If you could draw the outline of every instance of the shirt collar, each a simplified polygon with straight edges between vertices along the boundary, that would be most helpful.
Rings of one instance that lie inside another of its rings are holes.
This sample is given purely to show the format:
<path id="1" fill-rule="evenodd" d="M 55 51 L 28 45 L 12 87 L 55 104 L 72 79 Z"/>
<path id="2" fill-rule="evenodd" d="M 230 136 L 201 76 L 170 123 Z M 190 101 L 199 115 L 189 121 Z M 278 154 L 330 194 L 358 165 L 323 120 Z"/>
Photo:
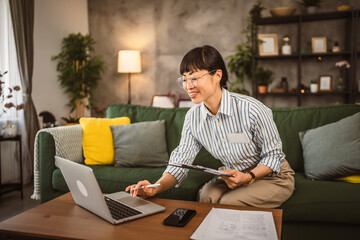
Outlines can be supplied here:
<path id="1" fill-rule="evenodd" d="M 232 106 L 231 108 L 232 102 L 231 102 L 232 100 L 230 94 L 230 92 L 223 88 L 222 89 L 222 96 L 220 105 L 219 110 L 217 114 L 222 114 L 230 116 L 232 115 Z M 201 108 L 201 119 L 205 121 L 208 115 L 209 116 L 213 116 L 213 114 L 208 110 L 203 102 L 201 104 L 200 110 Z"/>

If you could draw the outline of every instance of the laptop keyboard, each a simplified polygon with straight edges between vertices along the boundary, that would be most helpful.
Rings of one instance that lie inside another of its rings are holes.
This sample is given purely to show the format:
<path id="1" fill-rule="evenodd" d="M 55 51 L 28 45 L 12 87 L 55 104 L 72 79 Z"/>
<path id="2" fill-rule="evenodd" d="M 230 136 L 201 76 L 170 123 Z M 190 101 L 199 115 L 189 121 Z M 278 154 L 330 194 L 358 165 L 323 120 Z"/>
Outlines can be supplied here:
<path id="1" fill-rule="evenodd" d="M 109 208 L 110 212 L 115 220 L 120 220 L 129 217 L 137 215 L 143 213 L 139 211 L 126 205 L 114 200 L 109 198 L 105 196 L 105 201 L 107 204 Z"/>

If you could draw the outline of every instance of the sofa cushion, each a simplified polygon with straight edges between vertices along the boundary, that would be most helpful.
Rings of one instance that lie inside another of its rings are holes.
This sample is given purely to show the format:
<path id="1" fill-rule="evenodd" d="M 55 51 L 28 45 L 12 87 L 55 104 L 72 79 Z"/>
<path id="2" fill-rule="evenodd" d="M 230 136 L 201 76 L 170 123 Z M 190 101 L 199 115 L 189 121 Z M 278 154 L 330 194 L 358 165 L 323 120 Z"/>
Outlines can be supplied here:
<path id="1" fill-rule="evenodd" d="M 288 108 L 276 108 L 272 109 L 273 113 L 273 117 L 278 129 L 283 145 L 283 150 L 290 165 L 295 172 L 304 172 L 304 166 L 302 149 L 298 133 L 302 131 L 319 127 L 323 125 L 335 122 L 341 119 L 352 115 L 356 113 L 360 112 L 360 105 L 352 104 L 341 104 L 337 105 L 311 106 Z"/>
<path id="2" fill-rule="evenodd" d="M 185 116 L 188 110 L 189 109 L 183 108 L 174 108 L 170 109 L 160 108 L 145 106 L 141 106 L 122 104 L 113 104 L 108 107 L 106 113 L 107 117 L 112 118 L 122 116 L 126 116 L 130 118 L 132 123 L 142 122 L 147 121 L 155 121 L 161 119 L 165 120 L 166 129 L 166 133 L 167 149 L 169 154 L 177 147 L 180 141 L 182 129 L 184 122 Z M 216 159 L 203 148 L 202 148 L 194 160 L 194 164 L 209 167 L 215 169 L 219 168 L 222 165 L 220 161 Z"/>
<path id="3" fill-rule="evenodd" d="M 141 180 L 146 179 L 153 183 L 161 177 L 165 168 L 116 168 L 112 166 L 100 165 L 90 165 L 93 171 L 103 193 L 111 193 L 119 191 L 124 191 L 126 187 Z M 213 178 L 213 175 L 201 172 L 189 171 L 188 177 L 185 179 L 179 187 L 175 187 L 169 190 L 155 196 L 161 198 L 166 198 L 183 200 L 196 201 L 198 192 L 202 186 Z M 53 171 L 52 181 L 52 185 L 54 189 L 64 192 L 68 192 L 69 190 L 63 177 L 60 170 L 57 169 Z"/>
<path id="4" fill-rule="evenodd" d="M 295 190 L 291 198 L 284 203 L 281 207 L 283 210 L 283 221 L 306 222 L 322 222 L 343 223 L 360 224 L 359 211 L 360 213 L 360 202 L 359 185 L 351 183 L 332 181 L 315 181 L 307 179 L 306 178 L 304 173 L 295 173 Z"/>
<path id="5" fill-rule="evenodd" d="M 120 117 L 112 119 L 100 118 L 81 118 L 80 122 L 83 132 L 83 148 L 85 160 L 85 164 L 89 165 L 108 164 L 113 164 L 114 158 L 114 154 L 113 141 L 111 132 L 110 127 L 111 125 L 130 124 L 130 119 L 127 117 Z"/>
<path id="6" fill-rule="evenodd" d="M 169 159 L 169 155 L 167 151 L 166 138 L 165 120 L 160 120 L 156 121 L 151 121 L 135 123 L 127 125 L 120 125 L 110 126 L 113 138 L 114 148 L 115 153 L 114 160 L 115 167 L 161 167 L 166 166 Z"/>
<path id="7" fill-rule="evenodd" d="M 360 113 L 358 113 L 334 123 L 329 124 L 302 132 L 299 133 L 303 149 L 304 165 L 305 174 L 307 178 L 321 180 L 329 180 L 337 177 L 348 176 L 360 173 Z"/>

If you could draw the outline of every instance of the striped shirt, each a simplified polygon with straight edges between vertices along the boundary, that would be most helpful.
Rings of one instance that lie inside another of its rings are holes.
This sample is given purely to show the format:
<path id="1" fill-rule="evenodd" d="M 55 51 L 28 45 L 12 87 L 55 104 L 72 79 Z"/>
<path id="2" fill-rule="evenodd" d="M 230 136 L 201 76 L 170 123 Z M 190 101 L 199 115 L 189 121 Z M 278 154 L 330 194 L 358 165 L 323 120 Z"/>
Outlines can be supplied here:
<path id="1" fill-rule="evenodd" d="M 276 126 L 273 120 L 272 111 L 259 101 L 251 97 L 230 92 L 222 88 L 222 98 L 218 112 L 215 116 L 207 109 L 203 103 L 193 107 L 186 114 L 180 142 L 177 148 L 175 148 L 171 154 L 169 162 L 173 163 L 192 164 L 199 151 L 203 147 L 215 158 L 220 160 L 226 167 L 240 171 L 255 167 L 260 164 L 265 165 L 272 169 L 277 175 L 280 171 L 280 167 L 285 158 L 285 155 L 282 150 L 282 143 Z M 176 178 L 179 184 L 183 181 L 187 174 L 188 170 L 177 167 L 168 166 L 164 173 L 168 172 Z"/>

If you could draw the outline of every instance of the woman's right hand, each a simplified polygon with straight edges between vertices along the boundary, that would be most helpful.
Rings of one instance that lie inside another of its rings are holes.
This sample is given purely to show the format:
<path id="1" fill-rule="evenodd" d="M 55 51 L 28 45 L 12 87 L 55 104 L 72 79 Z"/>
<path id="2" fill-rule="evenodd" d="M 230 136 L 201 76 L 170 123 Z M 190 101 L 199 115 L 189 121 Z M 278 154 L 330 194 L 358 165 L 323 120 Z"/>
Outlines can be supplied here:
<path id="1" fill-rule="evenodd" d="M 125 191 L 128 192 L 129 190 L 132 197 L 137 197 L 135 196 L 139 195 L 143 197 L 151 197 L 155 195 L 157 193 L 156 188 L 147 188 L 146 186 L 152 183 L 148 182 L 150 181 L 145 180 L 141 181 L 140 181 L 136 184 L 131 185 L 126 188 Z M 143 190 L 139 188 L 142 186 L 144 186 Z"/>

